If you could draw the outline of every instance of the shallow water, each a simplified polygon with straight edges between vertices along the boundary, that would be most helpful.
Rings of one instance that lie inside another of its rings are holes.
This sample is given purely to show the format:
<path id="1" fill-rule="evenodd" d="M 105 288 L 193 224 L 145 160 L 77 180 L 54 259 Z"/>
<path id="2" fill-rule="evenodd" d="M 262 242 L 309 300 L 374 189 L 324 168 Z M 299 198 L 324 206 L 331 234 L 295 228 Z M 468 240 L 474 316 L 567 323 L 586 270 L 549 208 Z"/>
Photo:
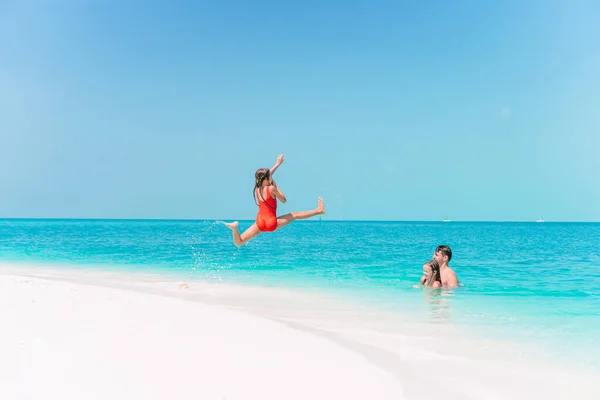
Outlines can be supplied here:
<path id="1" fill-rule="evenodd" d="M 481 223 L 297 221 L 278 232 L 261 235 L 242 248 L 233 246 L 230 230 L 217 221 L 43 220 L 0 220 L 0 261 L 26 264 L 45 265 L 80 266 L 86 269 L 153 272 L 176 279 L 217 281 L 227 283 L 293 288 L 320 293 L 331 293 L 358 303 L 410 317 L 413 322 L 444 324 L 468 330 L 486 338 L 515 342 L 545 352 L 558 362 L 600 369 L 600 351 L 593 346 L 593 339 L 600 330 L 600 256 L 597 250 L 600 240 L 600 224 L 584 223 Z M 430 259 L 437 244 L 448 244 L 454 252 L 450 265 L 458 275 L 462 286 L 450 291 L 412 288 L 421 275 L 422 264 Z M 251 225 L 251 221 L 240 221 L 241 230 Z"/>

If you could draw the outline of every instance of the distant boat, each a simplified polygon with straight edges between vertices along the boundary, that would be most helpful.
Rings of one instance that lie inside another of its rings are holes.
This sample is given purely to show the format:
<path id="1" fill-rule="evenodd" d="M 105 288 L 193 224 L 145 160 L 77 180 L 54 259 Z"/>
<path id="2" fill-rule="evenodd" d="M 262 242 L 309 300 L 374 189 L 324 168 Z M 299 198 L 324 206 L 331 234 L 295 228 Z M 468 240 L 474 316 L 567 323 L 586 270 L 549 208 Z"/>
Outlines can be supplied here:
<path id="1" fill-rule="evenodd" d="M 446 218 L 442 220 L 444 221 L 442 222 L 450 222 L 450 219 Z"/>
<path id="2" fill-rule="evenodd" d="M 541 217 L 535 222 L 539 223 L 543 223 L 544 221 L 542 217 Z"/>

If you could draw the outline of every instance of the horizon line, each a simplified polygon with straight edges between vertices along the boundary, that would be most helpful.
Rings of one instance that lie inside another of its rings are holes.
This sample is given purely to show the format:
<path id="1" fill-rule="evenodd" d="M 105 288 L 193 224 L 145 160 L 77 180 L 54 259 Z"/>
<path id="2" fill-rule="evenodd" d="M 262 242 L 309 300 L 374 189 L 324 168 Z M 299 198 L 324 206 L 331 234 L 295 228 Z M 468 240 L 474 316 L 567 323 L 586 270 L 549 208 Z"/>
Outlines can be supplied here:
<path id="1" fill-rule="evenodd" d="M 429 223 L 436 222 L 447 224 L 458 223 L 600 223 L 600 221 L 547 220 L 540 221 L 531 219 L 533 220 L 451 220 L 437 219 L 433 220 L 411 219 L 351 219 L 322 219 L 313 218 L 305 220 L 299 220 L 294 222 L 405 222 L 414 223 L 425 222 Z M 0 220 L 54 220 L 58 221 L 62 220 L 71 221 L 157 221 L 186 222 L 209 221 L 217 222 L 226 220 L 222 218 L 127 218 L 88 217 L 0 217 Z M 255 221 L 253 219 L 244 219 L 226 218 L 229 220 L 243 222 Z"/>

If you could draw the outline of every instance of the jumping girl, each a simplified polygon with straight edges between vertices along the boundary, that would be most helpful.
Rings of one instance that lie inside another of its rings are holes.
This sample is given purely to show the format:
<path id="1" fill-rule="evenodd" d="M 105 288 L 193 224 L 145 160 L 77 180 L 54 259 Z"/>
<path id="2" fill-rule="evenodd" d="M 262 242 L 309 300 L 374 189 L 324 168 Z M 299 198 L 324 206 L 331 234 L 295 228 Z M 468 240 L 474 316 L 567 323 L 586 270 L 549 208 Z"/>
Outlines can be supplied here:
<path id="1" fill-rule="evenodd" d="M 259 208 L 255 223 L 240 235 L 237 221 L 224 224 L 232 230 L 233 239 L 236 246 L 241 246 L 258 235 L 262 232 L 271 232 L 281 228 L 294 220 L 306 219 L 321 214 L 325 214 L 324 203 L 320 196 L 318 199 L 318 207 L 312 211 L 294 212 L 276 217 L 277 199 L 283 203 L 286 203 L 286 198 L 282 191 L 278 188 L 273 179 L 273 174 L 283 162 L 283 155 L 279 155 L 276 163 L 271 169 L 263 168 L 258 169 L 255 174 L 255 184 L 253 192 L 255 202 Z"/>

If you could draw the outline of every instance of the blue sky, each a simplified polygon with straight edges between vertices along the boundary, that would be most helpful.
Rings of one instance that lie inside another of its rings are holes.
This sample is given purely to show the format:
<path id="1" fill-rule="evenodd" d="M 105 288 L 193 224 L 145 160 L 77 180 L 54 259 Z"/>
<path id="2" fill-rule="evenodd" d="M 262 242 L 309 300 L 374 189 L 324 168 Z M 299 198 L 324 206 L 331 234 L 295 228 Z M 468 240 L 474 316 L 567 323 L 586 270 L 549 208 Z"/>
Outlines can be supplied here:
<path id="1" fill-rule="evenodd" d="M 272 166 L 280 152 L 287 158 L 275 178 L 289 200 L 279 212 L 315 208 L 318 195 L 324 198 L 330 219 L 419 220 L 511 220 L 600 221 L 600 51 L 600 4 L 592 1 L 473 1 L 303 2 L 25 1 L 0 2 L 0 217 L 170 218 L 252 219 L 257 211 L 251 195 L 255 169 Z"/>

